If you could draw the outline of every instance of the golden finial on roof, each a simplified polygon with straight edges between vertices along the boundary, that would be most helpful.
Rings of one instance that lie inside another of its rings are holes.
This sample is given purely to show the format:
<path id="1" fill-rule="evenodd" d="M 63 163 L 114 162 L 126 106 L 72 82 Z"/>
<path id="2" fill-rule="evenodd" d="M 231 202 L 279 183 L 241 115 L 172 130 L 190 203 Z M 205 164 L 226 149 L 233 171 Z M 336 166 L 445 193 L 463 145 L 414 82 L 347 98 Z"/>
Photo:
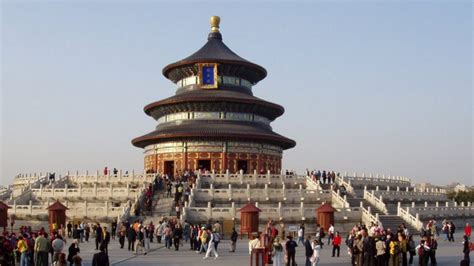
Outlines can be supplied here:
<path id="1" fill-rule="evenodd" d="M 210 20 L 211 28 L 211 32 L 219 32 L 220 17 L 218 16 L 211 16 Z"/>

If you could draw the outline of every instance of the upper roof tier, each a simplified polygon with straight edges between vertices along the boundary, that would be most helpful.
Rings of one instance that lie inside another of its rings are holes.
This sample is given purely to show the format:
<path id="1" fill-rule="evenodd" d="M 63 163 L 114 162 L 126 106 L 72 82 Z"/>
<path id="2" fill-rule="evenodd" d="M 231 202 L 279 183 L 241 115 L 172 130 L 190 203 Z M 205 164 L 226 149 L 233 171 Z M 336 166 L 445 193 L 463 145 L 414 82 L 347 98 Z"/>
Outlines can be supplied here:
<path id="1" fill-rule="evenodd" d="M 202 48 L 190 56 L 169 65 L 163 69 L 163 75 L 175 83 L 184 78 L 198 74 L 198 69 L 196 66 L 197 63 L 216 63 L 228 66 L 219 68 L 220 75 L 225 75 L 241 77 L 255 84 L 266 77 L 267 73 L 263 67 L 253 63 L 241 57 L 235 53 L 223 43 L 221 34 L 219 31 L 219 26 L 220 18 L 214 15 L 211 19 L 211 31 L 208 36 L 208 41 Z"/>

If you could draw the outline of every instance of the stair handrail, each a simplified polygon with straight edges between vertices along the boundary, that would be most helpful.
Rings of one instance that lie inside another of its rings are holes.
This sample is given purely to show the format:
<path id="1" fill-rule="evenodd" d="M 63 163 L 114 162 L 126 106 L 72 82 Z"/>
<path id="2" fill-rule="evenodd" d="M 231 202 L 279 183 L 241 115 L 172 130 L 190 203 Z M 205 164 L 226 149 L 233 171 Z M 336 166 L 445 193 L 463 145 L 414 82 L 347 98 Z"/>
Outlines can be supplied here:
<path id="1" fill-rule="evenodd" d="M 417 230 L 421 230 L 423 226 L 423 224 L 421 220 L 419 219 L 419 215 L 417 212 L 414 217 L 409 211 L 409 208 L 411 207 L 406 207 L 406 211 L 405 209 L 401 207 L 401 203 L 399 202 L 398 201 L 397 212 L 397 216 L 401 217 L 402 219 L 412 226 Z"/>
<path id="2" fill-rule="evenodd" d="M 350 208 L 350 205 L 347 199 L 346 195 L 345 195 L 342 197 L 340 193 L 340 190 L 334 191 L 335 190 L 331 190 L 331 201 L 337 205 L 335 206 L 339 206 L 342 208 Z"/>
<path id="3" fill-rule="evenodd" d="M 366 224 L 368 227 L 371 223 L 375 223 L 381 225 L 381 222 L 380 222 L 378 213 L 377 212 L 374 216 L 371 212 L 371 209 L 369 205 L 367 208 L 367 209 L 363 206 L 363 202 L 360 202 L 360 208 L 362 212 L 362 222 Z"/>
<path id="4" fill-rule="evenodd" d="M 373 190 L 370 192 L 369 193 L 366 187 L 364 187 L 364 196 L 363 198 L 373 205 L 378 209 L 384 214 L 388 214 L 388 210 L 385 203 L 384 204 L 383 199 L 381 195 L 380 198 L 377 198 L 374 194 L 374 190 Z"/>
<path id="5" fill-rule="evenodd" d="M 351 184 L 350 180 L 346 181 L 344 180 L 344 176 L 340 175 L 342 176 L 336 176 L 335 182 L 340 186 L 344 186 L 347 192 L 351 194 L 355 193 L 354 192 L 354 189 L 352 185 Z"/>

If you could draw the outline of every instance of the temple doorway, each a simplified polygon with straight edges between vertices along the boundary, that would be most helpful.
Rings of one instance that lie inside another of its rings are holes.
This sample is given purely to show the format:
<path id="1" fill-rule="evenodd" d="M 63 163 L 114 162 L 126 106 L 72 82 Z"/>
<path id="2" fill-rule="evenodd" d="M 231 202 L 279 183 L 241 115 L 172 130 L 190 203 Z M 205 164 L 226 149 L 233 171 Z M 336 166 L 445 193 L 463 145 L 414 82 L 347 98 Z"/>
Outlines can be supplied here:
<path id="1" fill-rule="evenodd" d="M 243 173 L 246 174 L 247 174 L 248 168 L 248 164 L 247 160 L 238 160 L 237 163 L 237 169 L 238 171 L 243 170 Z"/>
<path id="2" fill-rule="evenodd" d="M 198 169 L 200 170 L 204 170 L 211 171 L 211 160 L 198 160 Z"/>
<path id="3" fill-rule="evenodd" d="M 174 161 L 165 161 L 164 164 L 164 174 L 166 174 L 170 177 L 173 177 L 174 175 Z"/>

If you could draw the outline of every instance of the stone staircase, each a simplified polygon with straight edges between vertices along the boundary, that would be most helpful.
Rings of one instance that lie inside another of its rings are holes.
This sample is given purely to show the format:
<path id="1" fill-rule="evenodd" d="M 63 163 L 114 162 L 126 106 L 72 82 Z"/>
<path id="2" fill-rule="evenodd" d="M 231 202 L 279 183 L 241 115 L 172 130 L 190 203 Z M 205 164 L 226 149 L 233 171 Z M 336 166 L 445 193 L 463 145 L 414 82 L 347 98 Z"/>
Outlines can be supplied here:
<path id="1" fill-rule="evenodd" d="M 396 232 L 399 226 L 404 222 L 408 229 L 410 234 L 415 234 L 419 232 L 413 227 L 409 224 L 407 223 L 400 217 L 395 214 L 396 215 L 383 215 L 379 216 L 379 219 L 382 224 L 383 228 L 388 229 L 386 228 L 390 228 L 392 232 Z"/>

